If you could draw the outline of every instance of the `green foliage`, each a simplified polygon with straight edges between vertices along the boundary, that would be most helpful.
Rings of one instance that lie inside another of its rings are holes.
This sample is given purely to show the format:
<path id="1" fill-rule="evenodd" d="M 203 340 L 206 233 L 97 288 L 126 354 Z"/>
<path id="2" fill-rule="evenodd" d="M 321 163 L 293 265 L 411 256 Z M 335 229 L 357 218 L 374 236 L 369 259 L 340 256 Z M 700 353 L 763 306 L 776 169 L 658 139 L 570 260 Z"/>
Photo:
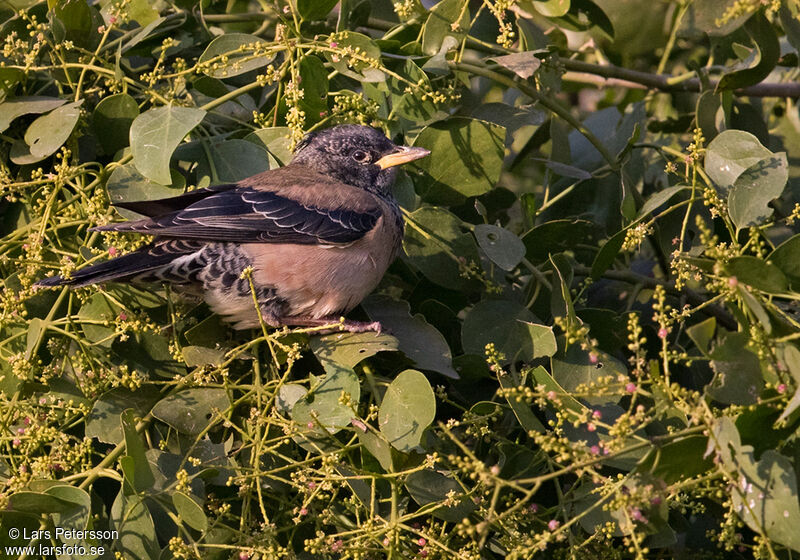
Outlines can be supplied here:
<path id="1" fill-rule="evenodd" d="M 381 1 L 347 0 L 152 2 L 145 0 L 34 0 L 0 8 L 0 279 L 0 545 L 103 547 L 80 558 L 459 558 L 789 558 L 800 553 L 798 481 L 800 402 L 800 233 L 799 2 L 594 0 Z M 339 326 L 235 332 L 203 304 L 155 285 L 42 290 L 35 281 L 123 254 L 147 241 L 137 236 L 91 231 L 94 226 L 138 216 L 111 203 L 164 198 L 284 166 L 303 133 L 340 123 L 372 124 L 400 143 L 428 148 L 432 154 L 402 169 L 393 190 L 407 220 L 402 254 L 353 317 L 382 322 L 383 333 L 341 333 Z M 100 533 L 22 537 L 57 528 Z"/>

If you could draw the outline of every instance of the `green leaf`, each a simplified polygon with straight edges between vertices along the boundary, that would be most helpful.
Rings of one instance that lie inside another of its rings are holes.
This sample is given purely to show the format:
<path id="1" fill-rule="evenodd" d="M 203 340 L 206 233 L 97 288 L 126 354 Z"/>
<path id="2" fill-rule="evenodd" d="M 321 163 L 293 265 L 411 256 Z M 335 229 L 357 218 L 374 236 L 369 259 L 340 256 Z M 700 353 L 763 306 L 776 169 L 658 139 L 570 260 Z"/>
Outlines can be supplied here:
<path id="1" fill-rule="evenodd" d="M 697 347 L 704 355 L 708 354 L 711 341 L 713 340 L 716 329 L 716 319 L 711 317 L 686 329 L 687 334 Z"/>
<path id="2" fill-rule="evenodd" d="M 517 302 L 509 300 L 486 300 L 477 304 L 467 313 L 462 326 L 462 343 L 466 353 L 484 356 L 487 343 L 494 343 L 496 350 L 505 356 L 506 363 L 518 360 L 529 361 L 535 358 L 544 356 L 553 350 L 555 342 L 552 336 L 552 330 L 545 326 L 536 324 L 538 320 L 532 312 Z"/>
<path id="3" fill-rule="evenodd" d="M 457 523 L 468 517 L 477 507 L 470 497 L 464 492 L 464 488 L 450 476 L 430 469 L 422 469 L 411 473 L 405 480 L 405 486 L 414 501 L 419 505 L 424 507 L 430 504 L 441 503 L 449 499 L 449 496 L 454 496 L 455 505 L 446 506 L 440 505 L 431 512 L 433 516 L 446 521 Z"/>
<path id="4" fill-rule="evenodd" d="M 122 553 L 123 557 L 138 560 L 145 560 L 159 557 L 159 551 L 154 523 L 149 511 L 141 497 L 135 494 L 127 495 L 121 489 L 110 509 L 110 524 L 112 529 L 117 530 L 120 538 L 113 543 L 113 548 Z"/>
<path id="5" fill-rule="evenodd" d="M 227 393 L 224 389 L 210 388 L 191 388 L 169 396 L 161 400 L 153 407 L 152 415 L 168 424 L 180 432 L 191 435 L 198 435 L 214 424 L 226 417 L 230 404 Z"/>
<path id="6" fill-rule="evenodd" d="M 25 134 L 25 142 L 29 146 L 30 154 L 37 158 L 42 159 L 55 153 L 68 139 L 80 117 L 80 110 L 83 100 L 79 100 L 59 107 L 47 114 L 37 118 L 29 127 Z"/>
<path id="7" fill-rule="evenodd" d="M 44 332 L 46 331 L 47 325 L 41 318 L 34 318 L 29 322 L 26 340 L 26 348 L 24 357 L 27 361 L 31 358 L 34 351 L 38 346 Z"/>
<path id="8" fill-rule="evenodd" d="M 504 270 L 509 271 L 513 270 L 521 261 L 525 255 L 526 249 L 524 244 L 519 237 L 504 228 L 489 224 L 480 224 L 475 226 L 473 232 L 480 247 L 486 253 L 487 257 Z"/>
<path id="9" fill-rule="evenodd" d="M 576 219 L 559 219 L 546 222 L 531 229 L 521 237 L 526 247 L 526 258 L 536 265 L 549 261 L 549 256 L 554 253 L 569 252 L 574 255 L 579 262 L 590 262 L 595 256 L 596 251 L 594 247 L 599 245 L 604 236 L 604 232 L 594 223 L 586 220 Z M 586 248 L 587 244 L 592 245 L 591 249 Z"/>
<path id="10" fill-rule="evenodd" d="M 570 10 L 570 0 L 550 0 L 542 1 L 532 0 L 530 3 L 537 12 L 547 17 L 559 17 L 564 15 Z"/>
<path id="11" fill-rule="evenodd" d="M 591 271 L 591 276 L 593 280 L 598 280 L 612 265 L 620 251 L 627 235 L 628 228 L 624 228 L 615 234 L 604 243 L 597 254 L 592 264 Z"/>
<path id="12" fill-rule="evenodd" d="M 393 336 L 383 333 L 377 335 L 371 333 L 336 333 L 318 337 L 312 337 L 308 345 L 320 361 L 331 361 L 352 368 L 363 360 L 382 351 L 398 351 L 398 340 Z"/>
<path id="13" fill-rule="evenodd" d="M 136 492 L 140 492 L 150 489 L 154 483 L 154 478 L 145 454 L 146 450 L 142 436 L 136 431 L 136 417 L 138 416 L 133 409 L 126 409 L 120 416 L 121 424 L 125 439 L 126 451 L 126 455 L 132 459 L 134 464 L 134 468 L 132 486 Z"/>
<path id="14" fill-rule="evenodd" d="M 505 393 L 505 397 L 515 416 L 525 431 L 530 434 L 532 432 L 545 433 L 546 429 L 538 418 L 534 414 L 529 403 L 523 398 L 516 394 L 513 390 L 517 388 L 510 375 L 496 375 L 501 388 L 512 391 Z"/>
<path id="15" fill-rule="evenodd" d="M 683 438 L 651 448 L 647 455 L 637 466 L 637 472 L 647 472 L 669 484 L 693 477 L 707 472 L 714 467 L 713 462 L 705 454 L 708 444 L 708 437 L 698 435 Z"/>
<path id="16" fill-rule="evenodd" d="M 0 69 L 0 89 L 1 87 L 7 96 L 11 94 L 15 86 L 24 80 L 25 74 L 22 70 L 15 68 L 10 68 L 4 67 Z M 2 110 L 0 104 L 0 113 Z M 0 130 L 1 133 L 4 130 Z"/>
<path id="17" fill-rule="evenodd" d="M 365 35 L 351 31 L 343 31 L 331 35 L 330 46 L 340 53 L 326 51 L 324 54 L 335 70 L 346 76 L 359 81 L 371 83 L 384 81 L 386 77 L 382 71 L 373 67 L 367 62 L 363 60 L 364 57 L 375 60 L 381 60 L 381 48 L 371 39 Z M 352 57 L 340 52 L 348 48 L 354 51 L 358 49 L 360 57 Z"/>
<path id="18" fill-rule="evenodd" d="M 367 431 L 357 430 L 357 434 L 359 441 L 363 446 L 378 462 L 386 472 L 391 472 L 393 466 L 392 451 L 391 446 L 382 435 L 377 434 L 367 429 Z"/>
<path id="19" fill-rule="evenodd" d="M 7 508 L 11 510 L 35 514 L 55 513 L 66 512 L 74 508 L 75 504 L 73 502 L 65 500 L 56 495 L 46 493 L 26 491 L 18 491 L 9 496 Z"/>
<path id="20" fill-rule="evenodd" d="M 429 123 L 447 117 L 447 113 L 438 110 L 436 104 L 428 97 L 423 98 L 416 92 L 406 92 L 407 83 L 391 76 L 386 82 L 393 94 L 393 109 L 399 115 L 419 125 Z M 398 74 L 412 83 L 430 87 L 430 81 L 427 75 L 411 60 L 407 58 L 402 68 L 397 70 Z"/>
<path id="21" fill-rule="evenodd" d="M 125 340 L 116 340 L 112 347 L 115 353 L 124 358 L 130 367 L 152 378 L 156 376 L 170 379 L 186 373 L 186 368 L 182 363 L 174 359 L 170 351 L 168 338 L 157 333 L 145 330 L 141 332 L 133 333 Z"/>
<path id="22" fill-rule="evenodd" d="M 780 416 L 777 422 L 783 422 L 796 410 L 800 407 L 800 351 L 796 346 L 786 343 L 783 347 L 783 360 L 793 379 L 796 389 L 794 395 Z"/>
<path id="23" fill-rule="evenodd" d="M 752 447 L 741 445 L 740 437 L 732 418 L 724 416 L 716 420 L 712 430 L 712 438 L 717 456 L 728 472 L 734 476 L 730 492 L 736 514 L 752 530 L 778 543 L 800 552 L 800 534 L 797 530 L 796 520 L 800 518 L 800 506 L 798 502 L 797 479 L 791 460 L 771 449 L 764 452 L 756 462 Z"/>
<path id="24" fill-rule="evenodd" d="M 181 350 L 184 361 L 188 367 L 194 367 L 206 365 L 211 365 L 218 366 L 223 362 L 226 352 L 224 349 L 210 348 L 199 346 L 184 346 Z"/>
<path id="25" fill-rule="evenodd" d="M 218 315 L 211 315 L 201 321 L 193 327 L 185 331 L 184 335 L 189 344 L 197 346 L 212 347 L 222 343 L 226 338 L 229 329 L 222 321 Z"/>
<path id="26" fill-rule="evenodd" d="M 63 0 L 53 3 L 51 15 L 52 19 L 52 28 L 57 42 L 70 41 L 84 48 L 94 50 L 99 42 L 100 35 L 97 30 L 98 24 L 102 22 L 95 8 L 89 6 L 85 0 Z"/>
<path id="27" fill-rule="evenodd" d="M 574 31 L 587 31 L 595 27 L 602 31 L 610 38 L 614 39 L 614 28 L 612 23 L 602 8 L 590 0 L 572 0 L 569 7 L 568 13 L 561 17 L 556 19 L 560 27 Z"/>
<path id="28" fill-rule="evenodd" d="M 297 0 L 297 6 L 298 12 L 304 21 L 320 20 L 325 19 L 332 9 L 338 2 L 338 0 Z"/>
<path id="29" fill-rule="evenodd" d="M 350 402 L 355 406 L 358 402 L 360 397 L 360 387 L 358 378 L 353 369 L 329 362 L 325 364 L 327 373 L 319 384 L 311 389 L 306 395 L 295 403 L 291 415 L 293 420 L 302 426 L 304 430 L 322 435 L 333 434 L 349 425 L 355 414 L 351 406 L 341 403 L 340 399 L 343 393 L 348 394 Z"/>
<path id="30" fill-rule="evenodd" d="M 425 54 L 436 55 L 446 37 L 451 36 L 460 41 L 469 29 L 470 23 L 470 15 L 467 2 L 463 0 L 441 0 L 431 9 L 423 29 L 422 44 L 422 49 Z"/>
<path id="31" fill-rule="evenodd" d="M 797 291 L 800 287 L 800 233 L 785 241 L 777 247 L 766 259 L 767 263 L 774 265 L 784 273 L 791 283 L 793 290 Z"/>
<path id="32" fill-rule="evenodd" d="M 45 493 L 56 497 L 59 499 L 70 503 L 72 507 L 64 511 L 55 512 L 51 514 L 54 525 L 65 529 L 73 529 L 78 531 L 82 531 L 88 528 L 90 519 L 91 509 L 91 498 L 86 491 L 76 487 L 58 484 L 47 489 Z M 63 544 L 76 546 L 85 543 L 85 539 L 73 538 L 61 535 L 59 539 Z"/>
<path id="33" fill-rule="evenodd" d="M 237 76 L 268 65 L 274 58 L 272 51 L 268 50 L 269 42 L 257 36 L 240 33 L 228 33 L 219 36 L 212 41 L 198 59 L 198 64 L 204 74 L 216 78 L 227 78 Z"/>
<path id="34" fill-rule="evenodd" d="M 726 193 L 744 171 L 757 164 L 762 160 L 773 155 L 771 151 L 764 147 L 754 135 L 740 130 L 727 130 L 722 132 L 708 144 L 704 162 L 704 169 L 711 179 Z"/>
<path id="35" fill-rule="evenodd" d="M 725 266 L 726 273 L 735 277 L 741 283 L 761 291 L 769 293 L 784 293 L 788 291 L 788 280 L 779 267 L 757 257 L 747 255 L 729 259 Z"/>
<path id="36" fill-rule="evenodd" d="M 688 192 L 691 188 L 687 186 L 675 186 L 665 188 L 653 194 L 647 199 L 638 212 L 638 218 L 642 218 L 655 211 L 679 193 L 684 192 Z"/>
<path id="37" fill-rule="evenodd" d="M 6 131 L 13 120 L 25 114 L 39 114 L 48 112 L 65 104 L 67 100 L 42 96 L 23 96 L 14 98 L 7 99 L 0 104 L 0 132 Z"/>
<path id="38" fill-rule="evenodd" d="M 780 3 L 779 14 L 780 20 L 788 41 L 796 51 L 800 51 L 800 20 L 797 16 L 797 5 L 791 6 L 784 3 Z"/>
<path id="39" fill-rule="evenodd" d="M 189 527 L 202 532 L 206 531 L 208 527 L 208 521 L 201 506 L 193 499 L 183 492 L 175 492 L 172 496 L 172 501 L 181 520 L 186 523 Z"/>
<path id="40" fill-rule="evenodd" d="M 571 264 L 568 259 L 563 253 L 550 255 L 550 264 L 553 270 L 553 289 L 551 295 L 551 311 L 554 317 L 564 317 L 573 325 L 578 323 L 570 290 L 573 277 L 573 273 Z"/>
<path id="41" fill-rule="evenodd" d="M 290 162 L 292 155 L 290 147 L 291 143 L 290 137 L 292 131 L 287 127 L 271 127 L 257 130 L 245 136 L 244 140 L 255 143 L 268 151 L 271 157 L 275 159 L 275 165 L 271 165 L 272 168 L 283 166 Z"/>
<path id="42" fill-rule="evenodd" d="M 426 377 L 417 370 L 404 370 L 389 384 L 380 406 L 378 420 L 381 433 L 386 437 L 393 447 L 404 453 L 410 452 L 419 446 L 424 430 L 432 423 L 435 416 L 436 406 L 435 395 Z"/>
<path id="43" fill-rule="evenodd" d="M 467 227 L 460 219 L 446 210 L 438 207 L 422 207 L 407 216 L 403 248 L 411 263 L 415 267 L 430 281 L 450 289 L 465 290 L 475 289 L 477 282 L 462 276 L 458 259 L 463 259 L 464 264 L 473 263 L 480 263 L 477 246 L 472 235 L 464 232 Z"/>
<path id="44" fill-rule="evenodd" d="M 532 359 L 554 356 L 557 350 L 557 344 L 555 336 L 553 332 L 553 327 L 535 323 L 525 322 L 524 323 L 530 337 L 533 346 Z"/>
<path id="45" fill-rule="evenodd" d="M 729 192 L 728 197 L 729 213 L 734 224 L 739 228 L 754 225 L 760 225 L 768 220 L 773 214 L 773 209 L 767 205 L 782 194 L 786 186 L 788 178 L 788 165 L 786 153 L 780 152 L 761 160 L 747 169 L 737 178 Z"/>
<path id="46" fill-rule="evenodd" d="M 288 383 L 281 386 L 275 400 L 275 408 L 281 413 L 286 415 L 290 414 L 294 405 L 309 392 L 304 386 L 291 383 Z"/>
<path id="47" fill-rule="evenodd" d="M 780 44 L 774 28 L 760 10 L 745 23 L 744 28 L 753 42 L 754 48 L 751 54 L 743 63 L 744 68 L 738 69 L 724 74 L 717 85 L 716 91 L 736 89 L 756 84 L 764 80 L 776 66 L 781 54 Z"/>
<path id="48" fill-rule="evenodd" d="M 131 20 L 138 22 L 140 26 L 144 27 L 161 20 L 158 10 L 151 6 L 149 0 L 132 0 L 128 6 L 126 14 Z"/>
<path id="49" fill-rule="evenodd" d="M 172 154 L 183 138 L 203 120 L 206 112 L 200 109 L 170 106 L 151 109 L 140 115 L 134 120 L 130 130 L 130 141 L 134 164 L 139 172 L 147 178 L 164 186 L 172 182 L 169 165 Z"/>
<path id="50" fill-rule="evenodd" d="M 306 113 L 306 126 L 314 124 L 327 115 L 328 107 L 328 72 L 321 59 L 315 56 L 306 55 L 302 57 L 298 65 L 298 69 L 300 77 L 300 84 L 303 94 L 299 101 L 300 108 Z"/>
<path id="51" fill-rule="evenodd" d="M 95 403 L 87 419 L 85 431 L 87 437 L 96 438 L 102 442 L 115 445 L 123 441 L 124 436 L 120 421 L 121 414 L 127 409 L 133 409 L 135 416 L 143 417 L 147 414 L 158 399 L 160 395 L 159 391 L 151 385 L 146 385 L 134 391 L 121 387 L 113 388 L 102 395 Z"/>
<path id="52" fill-rule="evenodd" d="M 115 167 L 106 184 L 106 189 L 111 203 L 124 202 L 131 202 L 147 200 L 156 200 L 180 195 L 183 191 L 171 186 L 166 186 L 149 180 L 137 170 L 133 163 L 123 165 Z M 125 218 L 130 219 L 140 219 L 142 216 L 135 212 L 121 208 L 115 208 L 115 211 Z M 178 186 L 182 186 L 183 178 L 176 170 L 171 171 L 172 182 Z"/>
<path id="53" fill-rule="evenodd" d="M 458 379 L 458 375 L 452 366 L 452 356 L 451 351 L 443 335 L 434 327 L 427 322 L 423 316 L 419 314 L 412 316 L 408 302 L 395 300 L 384 296 L 371 296 L 361 304 L 371 319 L 379 321 L 391 334 L 390 338 L 396 338 L 396 347 L 415 363 L 418 368 L 437 372 L 447 377 Z"/>
<path id="54" fill-rule="evenodd" d="M 523 79 L 529 79 L 538 70 L 541 65 L 541 60 L 535 56 L 534 52 L 518 52 L 512 54 L 494 57 L 487 59 L 493 61 L 504 67 Z M 569 0 L 554 0 L 557 2 L 566 3 L 568 8 Z"/>
<path id="55" fill-rule="evenodd" d="M 263 172 L 271 168 L 269 153 L 256 144 L 242 139 L 232 139 L 227 141 L 209 143 L 205 145 L 205 158 L 199 161 L 196 172 L 199 177 L 209 176 L 211 184 L 234 183 Z"/>
<path id="56" fill-rule="evenodd" d="M 706 388 L 706 392 L 717 401 L 727 404 L 734 404 L 747 405 L 756 403 L 763 384 L 763 382 L 758 356 L 748 348 L 749 336 L 743 332 L 728 332 L 710 353 L 711 360 L 711 366 L 715 373 L 714 377 Z"/>
<path id="57" fill-rule="evenodd" d="M 117 318 L 118 312 L 113 308 L 103 293 L 97 293 L 93 295 L 83 304 L 78 312 L 78 318 L 81 319 L 81 328 L 86 339 L 93 343 L 98 343 L 104 347 L 110 348 L 112 344 L 115 331 L 114 327 L 109 325 Z"/>
<path id="58" fill-rule="evenodd" d="M 583 385 L 583 391 L 579 398 L 593 406 L 619 402 L 620 395 L 592 395 L 590 387 L 594 384 L 598 384 L 601 378 L 610 376 L 616 379 L 620 376 L 627 377 L 628 370 L 625 364 L 616 358 L 602 351 L 597 351 L 596 360 L 591 359 L 588 351 L 584 350 L 577 344 L 573 344 L 563 353 L 555 355 L 551 360 L 552 377 L 564 390 L 570 393 L 576 392 L 579 387 Z"/>
<path id="59" fill-rule="evenodd" d="M 735 16 L 723 24 L 720 16 L 735 5 L 735 0 L 696 0 L 691 6 L 683 23 L 684 32 L 706 33 L 713 38 L 731 34 L 739 28 L 752 14 L 747 11 Z"/>
<path id="60" fill-rule="evenodd" d="M 434 204 L 458 204 L 464 202 L 466 197 L 481 195 L 493 189 L 499 178 L 503 166 L 505 131 L 503 127 L 482 121 L 460 117 L 455 117 L 425 127 L 415 141 L 413 145 L 431 150 L 431 155 L 414 163 L 412 168 L 420 174 L 415 179 L 415 187 L 424 201 Z"/>
<path id="61" fill-rule="evenodd" d="M 129 145 L 129 133 L 132 123 L 139 114 L 139 108 L 135 99 L 126 93 L 120 93 L 103 98 L 95 108 L 93 115 L 93 130 L 105 154 L 112 154 Z"/>

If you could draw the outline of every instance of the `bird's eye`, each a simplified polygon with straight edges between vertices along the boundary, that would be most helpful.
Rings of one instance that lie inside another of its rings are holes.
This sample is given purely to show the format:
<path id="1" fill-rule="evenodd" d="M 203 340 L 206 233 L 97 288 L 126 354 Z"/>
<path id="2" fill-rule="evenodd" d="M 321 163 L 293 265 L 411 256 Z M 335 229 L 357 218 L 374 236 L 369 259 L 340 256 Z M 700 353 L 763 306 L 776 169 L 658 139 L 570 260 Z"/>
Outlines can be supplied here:
<path id="1" fill-rule="evenodd" d="M 356 161 L 360 163 L 366 163 L 370 161 L 370 154 L 364 151 L 360 150 L 356 150 L 352 152 L 351 157 Z"/>

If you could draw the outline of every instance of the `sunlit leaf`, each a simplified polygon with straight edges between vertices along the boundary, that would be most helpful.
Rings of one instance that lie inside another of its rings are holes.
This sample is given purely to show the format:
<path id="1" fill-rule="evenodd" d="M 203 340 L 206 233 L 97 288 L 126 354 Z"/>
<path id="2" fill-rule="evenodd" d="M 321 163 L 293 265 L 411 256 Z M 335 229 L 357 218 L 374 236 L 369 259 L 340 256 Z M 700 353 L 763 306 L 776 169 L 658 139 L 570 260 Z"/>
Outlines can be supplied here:
<path id="1" fill-rule="evenodd" d="M 166 185 L 172 183 L 169 166 L 170 159 L 175 149 L 184 137 L 196 126 L 202 121 L 206 113 L 201 109 L 171 106 L 165 106 L 151 109 L 140 115 L 134 120 L 130 130 L 130 141 L 134 164 L 139 172 L 147 178 L 159 184 Z"/>
<path id="2" fill-rule="evenodd" d="M 227 415 L 230 404 L 226 391 L 222 389 L 210 388 L 194 388 L 178 392 L 163 399 L 156 404 L 152 411 L 153 416 L 168 424 L 180 432 L 192 435 L 200 434 L 211 425 L 220 421 Z"/>
<path id="3" fill-rule="evenodd" d="M 266 48 L 269 44 L 267 41 L 257 36 L 239 33 L 227 33 L 216 38 L 212 41 L 198 59 L 198 63 L 204 74 L 217 78 L 227 78 L 239 75 L 268 65 L 274 58 L 274 54 Z"/>
<path id="4" fill-rule="evenodd" d="M 436 407 L 435 396 L 428 380 L 422 373 L 414 370 L 405 370 L 396 377 L 389 385 L 383 398 L 379 411 L 378 421 L 381 432 L 395 448 L 402 452 L 408 452 L 417 447 L 421 440 L 423 432 L 434 420 Z"/>
<path id="5" fill-rule="evenodd" d="M 505 131 L 502 127 L 482 121 L 458 117 L 430 125 L 423 130 L 414 142 L 415 146 L 423 147 L 431 151 L 430 155 L 414 163 L 414 168 L 420 173 L 415 179 L 415 187 L 420 195 L 427 203 L 452 204 L 461 202 L 467 197 L 480 195 L 491 190 L 499 178 L 503 163 Z"/>

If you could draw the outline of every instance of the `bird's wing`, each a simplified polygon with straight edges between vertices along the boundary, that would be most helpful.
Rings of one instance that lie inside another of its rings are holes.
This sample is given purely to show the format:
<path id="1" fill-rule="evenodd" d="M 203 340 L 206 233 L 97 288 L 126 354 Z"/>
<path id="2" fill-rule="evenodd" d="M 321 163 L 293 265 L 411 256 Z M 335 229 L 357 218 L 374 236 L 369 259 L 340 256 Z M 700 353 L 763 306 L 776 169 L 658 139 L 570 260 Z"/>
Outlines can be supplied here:
<path id="1" fill-rule="evenodd" d="M 222 192 L 234 189 L 238 186 L 232 183 L 228 183 L 192 190 L 177 196 L 162 199 L 124 202 L 112 202 L 112 206 L 123 208 L 151 218 L 160 216 L 181 210 L 192 204 L 216 193 Z"/>
<path id="2" fill-rule="evenodd" d="M 331 204 L 330 191 L 322 197 L 314 195 L 312 186 L 295 189 L 264 190 L 248 186 L 241 186 L 213 194 L 209 194 L 179 210 L 141 220 L 98 227 L 97 231 L 130 231 L 170 238 L 176 238 L 247 243 L 252 242 L 276 242 L 310 244 L 346 244 L 358 240 L 374 228 L 382 213 L 381 206 L 376 198 L 363 190 L 338 183 L 321 185 L 322 189 L 338 189 L 337 204 Z M 162 206 L 169 207 L 169 202 L 161 201 Z M 308 192 L 306 196 L 298 196 L 298 192 Z"/>

